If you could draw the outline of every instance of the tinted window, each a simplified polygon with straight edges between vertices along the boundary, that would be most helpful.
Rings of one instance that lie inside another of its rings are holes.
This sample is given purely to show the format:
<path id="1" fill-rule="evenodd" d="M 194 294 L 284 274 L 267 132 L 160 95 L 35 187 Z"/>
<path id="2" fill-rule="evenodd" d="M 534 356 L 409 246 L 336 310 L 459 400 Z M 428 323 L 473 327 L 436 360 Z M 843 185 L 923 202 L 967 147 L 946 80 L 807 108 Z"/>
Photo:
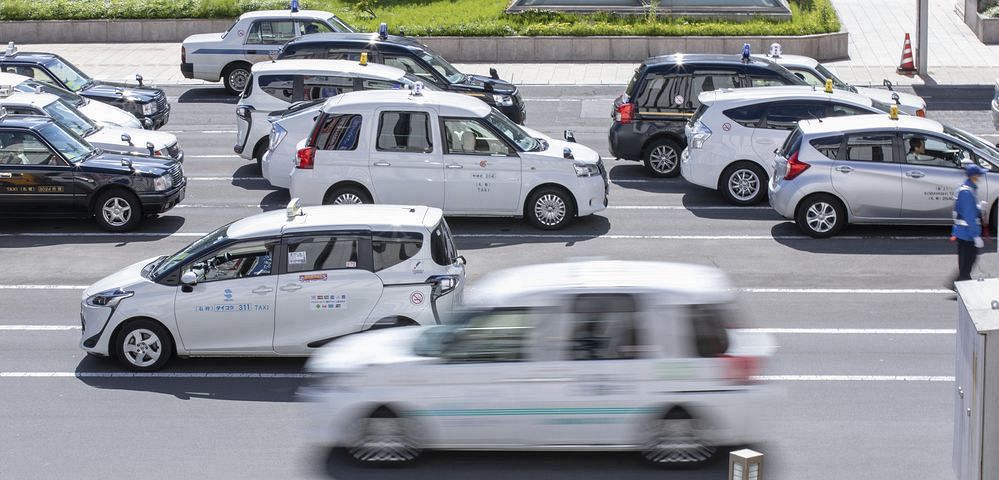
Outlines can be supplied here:
<path id="1" fill-rule="evenodd" d="M 444 129 L 442 133 L 445 138 L 446 154 L 495 155 L 509 155 L 513 153 L 512 149 L 477 119 L 445 119 L 444 124 Z"/>
<path id="2" fill-rule="evenodd" d="M 800 129 L 795 128 L 782 145 L 781 150 L 781 155 L 787 158 L 795 152 L 799 150 L 803 135 Z"/>
<path id="3" fill-rule="evenodd" d="M 689 309 L 689 317 L 694 337 L 697 354 L 701 357 L 716 357 L 724 354 L 728 349 L 728 338 L 725 326 L 725 314 L 722 308 L 716 305 L 691 305 Z"/>
<path id="4" fill-rule="evenodd" d="M 333 60 L 347 60 L 352 61 L 359 62 L 361 53 L 356 51 L 345 50 L 337 49 L 329 49 L 325 57 L 325 58 Z M 369 55 L 370 58 L 370 52 Z"/>
<path id="5" fill-rule="evenodd" d="M 806 119 L 813 119 L 825 117 L 825 103 L 817 102 L 782 102 L 780 103 L 772 104 L 767 108 L 766 123 L 766 128 L 770 129 L 785 130 L 790 131 L 797 127 L 798 121 Z"/>
<path id="6" fill-rule="evenodd" d="M 834 136 L 832 137 L 828 137 L 812 139 L 809 144 L 823 155 L 830 159 L 834 159 L 838 158 L 839 152 L 842 142 L 843 136 Z"/>
<path id="7" fill-rule="evenodd" d="M 242 278 L 270 275 L 272 271 L 273 261 L 273 253 L 277 242 L 255 241 L 238 243 L 225 247 L 199 259 L 186 267 L 184 272 L 191 271 L 195 273 L 199 283 L 219 281 Z"/>
<path id="8" fill-rule="evenodd" d="M 318 237 L 296 238 L 288 240 L 287 249 L 287 272 L 292 273 L 317 270 L 351 269 L 358 268 L 358 238 L 353 236 L 316 236 Z"/>
<path id="9" fill-rule="evenodd" d="M 429 114 L 421 112 L 383 112 L 380 117 L 378 136 L 376 146 L 377 150 L 382 151 L 428 153 L 432 151 L 432 142 L 430 136 Z"/>
<path id="10" fill-rule="evenodd" d="M 752 87 L 782 86 L 791 84 L 792 83 L 779 76 L 762 76 L 755 74 L 750 76 L 751 84 Z"/>
<path id="11" fill-rule="evenodd" d="M 290 20 L 262 20 L 256 22 L 251 26 L 245 44 L 251 44 L 281 45 L 295 38 L 294 22 Z"/>
<path id="12" fill-rule="evenodd" d="M 804 80 L 807 84 L 818 87 L 824 87 L 825 82 L 823 78 L 818 77 L 815 73 L 809 70 L 805 69 L 793 69 L 792 71 L 795 75 Z"/>
<path id="13" fill-rule="evenodd" d="M 340 76 L 306 75 L 301 76 L 303 84 L 303 90 L 300 98 L 296 95 L 295 101 L 306 100 L 321 99 L 349 92 L 354 91 L 354 83 L 352 78 Z"/>
<path id="14" fill-rule="evenodd" d="M 845 151 L 843 160 L 856 161 L 865 161 L 884 162 L 889 163 L 893 162 L 893 135 L 883 134 L 866 134 L 862 135 L 852 135 L 847 138 Z"/>
<path id="15" fill-rule="evenodd" d="M 422 249 L 423 235 L 415 232 L 372 232 L 373 267 L 376 272 L 395 266 L 415 256 Z"/>
<path id="16" fill-rule="evenodd" d="M 491 311 L 472 316 L 462 328 L 457 330 L 451 343 L 446 347 L 443 355 L 450 363 L 500 362 L 526 361 L 526 349 L 533 327 L 530 314 L 524 309 Z"/>
<path id="17" fill-rule="evenodd" d="M 350 114 L 339 115 L 329 114 L 322 117 L 319 121 L 317 135 L 314 144 L 315 147 L 322 150 L 355 150 L 357 146 L 359 133 L 363 118 L 359 115 L 348 115 Z"/>
<path id="18" fill-rule="evenodd" d="M 912 165 L 962 168 L 964 162 L 970 161 L 971 157 L 970 153 L 962 147 L 952 142 L 946 141 L 936 137 L 910 133 L 905 133 L 902 138 L 903 145 L 906 149 L 905 163 Z"/>
<path id="19" fill-rule="evenodd" d="M 439 81 L 430 70 L 426 68 L 419 62 L 413 58 L 407 56 L 395 55 L 384 55 L 384 64 L 403 70 L 408 74 L 414 75 L 426 81 L 434 83 Z"/>
<path id="20" fill-rule="evenodd" d="M 629 295 L 599 294 L 577 296 L 573 304 L 570 319 L 570 337 L 567 346 L 569 350 L 567 357 L 576 360 L 610 360 L 638 358 L 642 348 L 644 336 L 639 332 L 634 298 Z"/>
<path id="21" fill-rule="evenodd" d="M 50 151 L 48 147 L 33 134 L 22 131 L 0 133 L 0 164 L 9 165 L 63 165 L 62 161 Z"/>
<path id="22" fill-rule="evenodd" d="M 432 258 L 436 264 L 444 266 L 453 264 L 457 256 L 457 252 L 452 242 L 450 230 L 443 220 L 433 231 L 431 235 L 431 254 Z"/>
<path id="23" fill-rule="evenodd" d="M 640 110 L 648 110 L 655 111 L 680 109 L 686 101 L 689 77 L 674 75 L 653 74 L 648 75 L 642 84 L 640 92 L 635 97 L 635 103 Z"/>
<path id="24" fill-rule="evenodd" d="M 739 86 L 739 81 L 737 75 L 732 72 L 699 72 L 692 78 L 690 91 L 684 103 L 685 108 L 695 108 L 700 105 L 698 98 L 699 94 L 703 92 L 707 92 L 723 88 L 735 88 Z"/>
<path id="25" fill-rule="evenodd" d="M 261 90 L 274 97 L 287 102 L 292 102 L 294 98 L 294 87 L 295 75 L 285 74 L 281 75 L 261 75 L 258 80 Z M 247 91 L 247 96 L 250 94 Z"/>
<path id="26" fill-rule="evenodd" d="M 830 116 L 836 117 L 839 116 L 862 115 L 877 113 L 876 109 L 866 110 L 848 105 L 834 103 L 831 107 Z"/>
<path id="27" fill-rule="evenodd" d="M 749 105 L 726 110 L 724 115 L 740 125 L 750 128 L 756 128 L 759 124 L 762 118 L 765 109 L 765 105 L 757 104 L 755 105 Z"/>

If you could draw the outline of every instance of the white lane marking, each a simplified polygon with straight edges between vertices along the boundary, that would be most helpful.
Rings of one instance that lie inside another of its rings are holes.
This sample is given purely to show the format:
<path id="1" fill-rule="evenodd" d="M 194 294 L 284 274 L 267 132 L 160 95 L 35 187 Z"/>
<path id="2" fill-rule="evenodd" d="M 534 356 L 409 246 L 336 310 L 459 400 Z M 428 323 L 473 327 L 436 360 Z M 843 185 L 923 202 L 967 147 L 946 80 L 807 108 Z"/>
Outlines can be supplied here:
<path id="1" fill-rule="evenodd" d="M 763 375 L 753 377 L 754 380 L 763 381 L 811 381 L 834 382 L 955 382 L 955 376 L 934 376 L 912 375 Z"/>
<path id="2" fill-rule="evenodd" d="M 87 288 L 87 286 L 68 285 L 37 285 L 23 284 L 21 285 L 0 285 L 0 290 L 77 290 L 83 290 Z"/>
<path id="3" fill-rule="evenodd" d="M 860 328 L 744 328 L 739 330 L 740 332 L 753 333 L 786 334 L 838 335 L 842 334 L 863 335 L 948 335 L 952 335 L 956 334 L 956 329 L 914 329 Z"/>
<path id="4" fill-rule="evenodd" d="M 304 373 L 252 373 L 230 372 L 63 372 L 0 372 L 0 378 L 175 378 L 196 379 L 200 378 L 221 379 L 231 378 L 236 379 L 299 379 L 310 378 L 314 374 Z M 894 375 L 764 375 L 751 377 L 755 380 L 766 381 L 859 382 L 952 382 L 956 379 L 952 376 Z"/>
<path id="5" fill-rule="evenodd" d="M 266 183 L 267 179 L 260 177 L 211 177 L 207 176 L 201 177 L 193 177 L 189 176 L 185 178 L 189 181 L 265 181 Z"/>
<path id="6" fill-rule="evenodd" d="M 745 288 L 740 290 L 747 293 L 820 293 L 843 294 L 951 294 L 955 292 L 945 289 L 857 289 L 835 288 Z"/>
<path id="7" fill-rule="evenodd" d="M 674 235 L 623 235 L 615 234 L 593 235 L 567 234 L 454 234 L 453 237 L 464 238 L 531 238 L 579 240 L 612 239 L 616 240 L 625 239 L 648 240 L 815 240 L 810 237 L 803 235 Z M 941 240 L 949 237 L 942 236 L 840 236 L 832 237 L 836 240 Z"/>
<path id="8" fill-rule="evenodd" d="M 0 325 L 0 331 L 57 331 L 80 330 L 83 328 L 78 325 Z"/>
<path id="9" fill-rule="evenodd" d="M 772 210 L 772 207 L 754 206 L 680 206 L 668 206 L 664 205 L 642 206 L 633 206 L 629 205 L 621 206 L 616 206 L 612 205 L 605 208 L 610 209 L 633 210 L 721 210 Z"/>
<path id="10" fill-rule="evenodd" d="M 202 237 L 207 233 L 185 233 L 181 232 L 173 233 L 164 232 L 160 233 L 152 232 L 134 232 L 124 233 L 102 232 L 85 232 L 67 233 L 45 232 L 33 232 L 29 233 L 0 233 L 0 237 L 97 237 L 160 237 L 164 238 L 175 237 Z"/>
<path id="11" fill-rule="evenodd" d="M 174 134 L 183 133 L 196 133 L 211 134 L 234 133 L 238 132 L 235 130 L 160 130 L 161 132 Z"/>
<path id="12" fill-rule="evenodd" d="M 192 208 L 196 209 L 203 208 L 224 209 L 233 208 L 249 208 L 264 209 L 271 208 L 271 209 L 284 207 L 284 205 L 272 204 L 226 204 L 222 205 L 214 204 L 216 205 L 208 204 L 180 204 L 173 207 L 176 208 Z"/>
<path id="13" fill-rule="evenodd" d="M 185 159 L 218 159 L 222 158 L 226 159 L 233 158 L 242 158 L 237 155 L 224 154 L 226 155 L 185 155 Z"/>

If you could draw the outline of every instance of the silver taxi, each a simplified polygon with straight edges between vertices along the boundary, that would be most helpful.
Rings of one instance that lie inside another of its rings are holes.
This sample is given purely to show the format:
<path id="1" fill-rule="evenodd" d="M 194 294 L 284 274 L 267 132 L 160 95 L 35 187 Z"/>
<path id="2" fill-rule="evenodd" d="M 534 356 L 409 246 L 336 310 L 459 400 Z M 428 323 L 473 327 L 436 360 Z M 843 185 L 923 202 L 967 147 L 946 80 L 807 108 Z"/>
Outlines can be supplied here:
<path id="1" fill-rule="evenodd" d="M 794 220 L 803 232 L 818 239 L 833 236 L 849 223 L 929 225 L 951 225 L 955 191 L 966 179 L 964 167 L 972 161 L 989 171 L 978 187 L 978 198 L 985 202 L 986 221 L 994 232 L 999 194 L 999 149 L 967 132 L 924 118 L 883 114 L 801 121 L 776 154 L 774 170 L 768 190 L 771 205 L 783 217 Z"/>

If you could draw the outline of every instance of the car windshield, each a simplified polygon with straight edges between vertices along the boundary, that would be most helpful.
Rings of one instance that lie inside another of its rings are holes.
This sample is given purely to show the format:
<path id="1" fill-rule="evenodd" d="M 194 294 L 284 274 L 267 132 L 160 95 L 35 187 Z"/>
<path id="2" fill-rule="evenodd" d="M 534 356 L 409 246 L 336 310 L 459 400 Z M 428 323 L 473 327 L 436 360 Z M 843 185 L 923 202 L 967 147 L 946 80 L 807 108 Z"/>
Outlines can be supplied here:
<path id="1" fill-rule="evenodd" d="M 334 30 L 342 32 L 355 32 L 355 30 L 337 17 L 333 16 L 326 19 L 326 22 L 334 28 Z"/>
<path id="2" fill-rule="evenodd" d="M 465 75 L 460 72 L 452 65 L 437 53 L 427 48 L 421 56 L 422 59 L 434 68 L 437 72 L 446 78 L 448 82 L 452 84 L 460 83 L 465 80 Z"/>
<path id="3" fill-rule="evenodd" d="M 231 224 L 227 224 L 199 239 L 164 260 L 151 272 L 150 277 L 155 281 L 174 268 L 189 259 L 193 258 L 206 251 L 228 240 L 227 231 Z"/>
<path id="4" fill-rule="evenodd" d="M 967 143 L 987 153 L 991 156 L 990 160 L 995 161 L 999 160 L 999 150 L 995 145 L 991 144 L 968 132 L 952 127 L 944 126 L 943 130 L 945 134 L 947 134 L 962 140 Z"/>
<path id="5" fill-rule="evenodd" d="M 39 82 L 32 79 L 23 81 L 14 88 L 18 91 L 30 93 L 34 92 L 36 88 L 40 88 L 42 93 L 46 93 L 54 95 L 58 97 L 62 100 L 74 106 L 81 106 L 85 104 L 85 99 L 81 96 L 58 87 L 53 86 Z"/>
<path id="6" fill-rule="evenodd" d="M 56 120 L 56 122 L 70 130 L 81 137 L 85 137 L 97 131 L 99 127 L 73 107 L 60 100 L 56 100 L 47 105 L 42 108 L 46 114 Z"/>
<path id="7" fill-rule="evenodd" d="M 235 27 L 238 22 L 239 24 L 239 20 L 238 19 L 228 27 L 221 35 L 222 38 L 225 38 L 231 30 Z"/>
<path id="8" fill-rule="evenodd" d="M 44 66 L 71 91 L 76 92 L 87 86 L 92 80 L 70 64 L 57 57 L 54 57 L 43 63 Z"/>
<path id="9" fill-rule="evenodd" d="M 407 73 L 398 81 L 403 84 L 408 88 L 411 89 L 417 82 L 421 82 L 424 86 L 424 90 L 435 91 L 441 91 L 442 89 L 434 83 L 429 83 L 420 77 L 413 74 Z"/>
<path id="10" fill-rule="evenodd" d="M 96 154 L 97 150 L 83 139 L 72 132 L 54 123 L 50 123 L 40 128 L 39 131 L 44 138 L 69 161 L 73 163 L 77 163 Z"/>
<path id="11" fill-rule="evenodd" d="M 524 151 L 532 151 L 539 150 L 541 146 L 541 142 L 529 135 L 516 124 L 493 108 L 491 112 L 484 119 L 508 139 L 520 147 Z"/>
<path id="12" fill-rule="evenodd" d="M 819 63 L 816 67 L 816 69 L 824 78 L 833 80 L 833 87 L 837 89 L 851 91 L 856 92 L 855 88 L 854 88 L 840 79 L 823 65 Z"/>

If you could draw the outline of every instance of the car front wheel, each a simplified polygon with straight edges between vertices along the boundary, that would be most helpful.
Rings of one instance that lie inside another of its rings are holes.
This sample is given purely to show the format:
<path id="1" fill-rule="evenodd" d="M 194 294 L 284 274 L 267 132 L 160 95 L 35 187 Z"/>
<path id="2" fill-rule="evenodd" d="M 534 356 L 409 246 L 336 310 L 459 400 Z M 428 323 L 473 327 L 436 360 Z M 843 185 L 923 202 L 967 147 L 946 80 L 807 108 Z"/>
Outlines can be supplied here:
<path id="1" fill-rule="evenodd" d="M 799 205 L 796 215 L 796 222 L 800 229 L 813 238 L 827 238 L 836 235 L 846 224 L 846 212 L 840 201 L 828 194 L 819 194 L 808 197 Z"/>
<path id="2" fill-rule="evenodd" d="M 575 215 L 574 206 L 571 197 L 566 191 L 552 187 L 547 187 L 534 192 L 528 199 L 525 214 L 531 224 L 537 228 L 545 230 L 557 230 L 565 227 Z"/>
<path id="3" fill-rule="evenodd" d="M 96 199 L 94 215 L 100 228 L 113 232 L 122 232 L 131 230 L 137 226 L 143 216 L 140 202 L 134 194 L 124 190 L 117 189 L 104 192 Z"/>
<path id="4" fill-rule="evenodd" d="M 390 410 L 384 407 L 374 411 L 371 415 L 360 422 L 360 433 L 355 443 L 347 449 L 348 456 L 357 463 L 369 465 L 399 465 L 414 461 L 419 456 L 420 451 L 410 434 L 410 422 L 405 418 L 400 417 Z"/>
<path id="5" fill-rule="evenodd" d="M 115 355 L 120 364 L 126 369 L 139 372 L 149 372 L 159 370 L 168 362 L 173 352 L 172 338 L 167 330 L 159 323 L 151 320 L 136 320 L 125 326 L 116 338 Z"/>

